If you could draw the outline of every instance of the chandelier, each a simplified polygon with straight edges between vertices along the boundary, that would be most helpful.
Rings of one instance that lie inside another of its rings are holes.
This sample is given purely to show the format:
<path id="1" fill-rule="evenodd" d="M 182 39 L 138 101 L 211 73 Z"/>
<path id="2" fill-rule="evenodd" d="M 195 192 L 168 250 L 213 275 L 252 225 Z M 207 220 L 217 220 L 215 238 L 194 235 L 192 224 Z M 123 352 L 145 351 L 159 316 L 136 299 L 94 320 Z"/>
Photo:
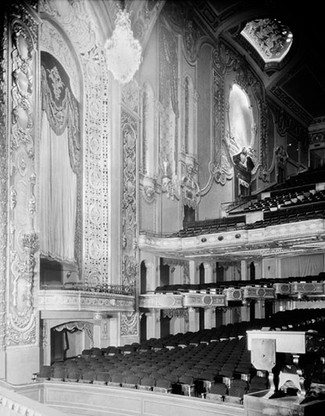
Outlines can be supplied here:
<path id="1" fill-rule="evenodd" d="M 140 66 L 142 49 L 139 41 L 134 38 L 131 26 L 131 22 L 129 17 L 129 13 L 125 10 L 119 9 L 116 16 L 115 27 L 111 38 L 107 40 L 105 44 L 108 68 L 112 73 L 115 79 L 122 84 L 129 83 Z"/>

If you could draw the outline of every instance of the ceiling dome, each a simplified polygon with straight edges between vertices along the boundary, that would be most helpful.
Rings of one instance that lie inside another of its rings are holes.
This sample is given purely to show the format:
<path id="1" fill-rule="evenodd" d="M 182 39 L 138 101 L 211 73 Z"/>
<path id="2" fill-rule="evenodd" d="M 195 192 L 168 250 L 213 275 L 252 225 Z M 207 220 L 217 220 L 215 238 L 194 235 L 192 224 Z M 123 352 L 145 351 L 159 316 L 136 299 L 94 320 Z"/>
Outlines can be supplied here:
<path id="1" fill-rule="evenodd" d="M 286 55 L 289 51 L 293 42 L 293 35 L 290 29 L 278 20 L 266 18 L 264 19 L 258 19 L 248 22 L 241 33 L 244 37 L 256 50 L 263 59 L 265 63 L 274 62 L 280 62 Z"/>

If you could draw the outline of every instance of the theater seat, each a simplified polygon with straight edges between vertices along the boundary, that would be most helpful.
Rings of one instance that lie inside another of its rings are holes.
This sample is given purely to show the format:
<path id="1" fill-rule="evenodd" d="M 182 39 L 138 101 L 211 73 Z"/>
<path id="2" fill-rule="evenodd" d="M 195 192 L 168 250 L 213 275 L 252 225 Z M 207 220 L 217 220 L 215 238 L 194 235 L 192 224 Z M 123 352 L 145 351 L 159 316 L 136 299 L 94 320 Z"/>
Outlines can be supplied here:
<path id="1" fill-rule="evenodd" d="M 164 378 L 160 378 L 156 380 L 156 384 L 153 388 L 154 393 L 155 392 L 164 393 L 171 393 L 172 391 L 172 385 L 171 381 Z"/>
<path id="2" fill-rule="evenodd" d="M 137 388 L 138 384 L 140 383 L 140 379 L 138 376 L 131 374 L 127 376 L 126 376 L 122 382 L 122 387 L 133 388 Z"/>
<path id="3" fill-rule="evenodd" d="M 194 396 L 195 394 L 195 385 L 193 377 L 188 375 L 183 375 L 179 377 L 179 383 L 181 387 L 181 394 L 185 395 L 186 396 Z"/>
<path id="4" fill-rule="evenodd" d="M 71 367 L 71 368 L 66 369 L 66 381 L 73 382 L 78 382 L 81 376 L 80 371 L 79 369 L 75 367 Z"/>
<path id="5" fill-rule="evenodd" d="M 149 376 L 145 376 L 140 379 L 140 383 L 138 385 L 138 389 L 143 390 L 147 390 L 152 391 L 156 384 L 156 382 L 155 378 Z"/>
<path id="6" fill-rule="evenodd" d="M 93 382 L 93 384 L 95 384 L 106 385 L 111 379 L 110 374 L 107 372 L 100 372 L 96 373 L 96 376 Z"/>
<path id="7" fill-rule="evenodd" d="M 64 381 L 66 376 L 65 369 L 63 366 L 57 366 L 52 369 L 52 374 L 50 378 L 51 380 L 56 381 Z"/>
<path id="8" fill-rule="evenodd" d="M 121 387 L 124 380 L 124 376 L 123 375 L 119 373 L 116 373 L 111 376 L 111 380 L 108 383 L 108 385 L 112 386 Z"/>
<path id="9" fill-rule="evenodd" d="M 207 400 L 216 401 L 224 401 L 225 398 L 228 393 L 228 388 L 225 383 L 219 382 L 214 382 L 216 383 L 212 383 L 211 386 L 210 392 L 206 394 L 206 398 Z"/>
<path id="10" fill-rule="evenodd" d="M 93 370 L 88 370 L 88 369 L 83 371 L 82 376 L 79 380 L 79 382 L 86 383 L 92 383 L 96 376 L 95 371 Z"/>
<path id="11" fill-rule="evenodd" d="M 235 403 L 242 404 L 243 400 L 243 396 L 248 392 L 248 383 L 244 380 L 236 380 L 236 379 L 231 382 L 228 393 L 228 396 L 225 397 L 225 400 Z"/>
<path id="12" fill-rule="evenodd" d="M 52 371 L 51 366 L 42 365 L 39 372 L 37 375 L 37 380 L 41 381 L 48 380 L 51 378 L 51 373 Z"/>

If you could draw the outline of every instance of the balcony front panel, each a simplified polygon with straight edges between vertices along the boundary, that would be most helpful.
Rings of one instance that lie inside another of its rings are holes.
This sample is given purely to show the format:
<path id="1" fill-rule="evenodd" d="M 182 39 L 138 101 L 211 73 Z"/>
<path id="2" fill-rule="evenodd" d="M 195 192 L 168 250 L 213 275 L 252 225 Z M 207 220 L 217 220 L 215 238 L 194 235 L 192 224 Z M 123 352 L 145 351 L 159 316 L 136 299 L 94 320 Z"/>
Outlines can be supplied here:
<path id="1" fill-rule="evenodd" d="M 292 222 L 282 224 L 261 226 L 255 228 L 239 229 L 231 231 L 224 231 L 198 234 L 194 236 L 172 237 L 155 236 L 143 234 L 139 235 L 139 248 L 144 251 L 150 252 L 161 257 L 172 258 L 182 258 L 188 260 L 192 260 L 203 261 L 208 258 L 217 260 L 230 258 L 231 260 L 255 257 L 268 257 L 291 254 L 289 255 L 311 254 L 325 249 L 325 224 L 324 219 L 313 219 L 311 220 Z"/>
<path id="2" fill-rule="evenodd" d="M 183 295 L 165 294 L 148 294 L 144 295 L 140 295 L 139 300 L 139 306 L 143 308 L 154 309 L 177 309 L 183 307 Z"/>
<path id="3" fill-rule="evenodd" d="M 213 308 L 218 307 L 222 307 L 226 306 L 225 300 L 225 296 L 223 295 L 210 294 L 194 293 L 185 293 L 183 296 L 183 303 L 184 307 L 197 307 L 206 308 L 211 307 Z"/>
<path id="4" fill-rule="evenodd" d="M 54 311 L 63 311 L 61 310 L 77 311 L 110 312 L 135 311 L 135 298 L 131 295 L 127 295 L 107 293 L 67 290 L 39 290 L 38 301 L 39 310 Z"/>

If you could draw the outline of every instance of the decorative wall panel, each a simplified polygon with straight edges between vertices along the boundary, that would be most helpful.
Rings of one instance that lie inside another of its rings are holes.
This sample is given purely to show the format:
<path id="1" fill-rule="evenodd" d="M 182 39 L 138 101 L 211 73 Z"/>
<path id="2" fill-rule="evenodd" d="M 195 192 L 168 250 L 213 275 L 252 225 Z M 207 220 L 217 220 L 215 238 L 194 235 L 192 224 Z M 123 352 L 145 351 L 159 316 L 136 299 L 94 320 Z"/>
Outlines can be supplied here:
<path id="1" fill-rule="evenodd" d="M 121 125 L 121 137 L 123 149 L 122 158 L 122 201 L 121 206 L 122 228 L 122 284 L 137 291 L 137 276 L 140 276 L 139 267 L 137 241 L 138 228 L 137 225 L 137 206 L 138 200 L 137 165 L 138 161 L 137 158 L 139 134 L 139 89 L 137 84 L 134 80 L 123 87 L 122 94 Z M 120 336 L 138 336 L 139 327 L 139 314 L 136 312 L 130 313 L 121 313 L 120 332 Z"/>
<path id="2" fill-rule="evenodd" d="M 7 112 L 13 114 L 10 123 L 10 153 L 9 158 L 10 162 L 9 179 L 10 198 L 9 207 L 9 250 L 8 263 L 10 267 L 8 271 L 9 277 L 8 282 L 6 346 L 37 344 L 37 335 L 38 321 L 35 303 L 35 292 L 38 286 L 38 275 L 37 270 L 39 254 L 39 248 L 36 218 L 36 205 L 37 191 L 36 184 L 35 137 L 37 133 L 37 126 L 34 121 L 38 110 L 37 91 L 38 87 L 37 78 L 38 57 L 36 53 L 38 42 L 38 20 L 32 11 L 17 4 L 12 4 L 10 11 L 10 24 L 11 58 L 9 64 L 12 82 L 9 88 L 11 93 L 10 110 Z"/>
<path id="3" fill-rule="evenodd" d="M 0 247 L 0 351 L 4 348 L 5 344 L 6 322 L 6 287 L 7 265 L 7 255 L 8 218 L 7 213 L 9 200 L 8 185 L 8 133 L 7 129 L 8 99 L 7 93 L 8 89 L 8 75 L 7 71 L 9 55 L 8 54 L 8 35 L 6 21 L 3 27 L 0 25 L 1 36 L 0 49 L 0 59 L 2 63 L 0 66 L 0 127 L 0 191 L 1 195 L 0 204 L 0 232 L 2 237 Z"/>

